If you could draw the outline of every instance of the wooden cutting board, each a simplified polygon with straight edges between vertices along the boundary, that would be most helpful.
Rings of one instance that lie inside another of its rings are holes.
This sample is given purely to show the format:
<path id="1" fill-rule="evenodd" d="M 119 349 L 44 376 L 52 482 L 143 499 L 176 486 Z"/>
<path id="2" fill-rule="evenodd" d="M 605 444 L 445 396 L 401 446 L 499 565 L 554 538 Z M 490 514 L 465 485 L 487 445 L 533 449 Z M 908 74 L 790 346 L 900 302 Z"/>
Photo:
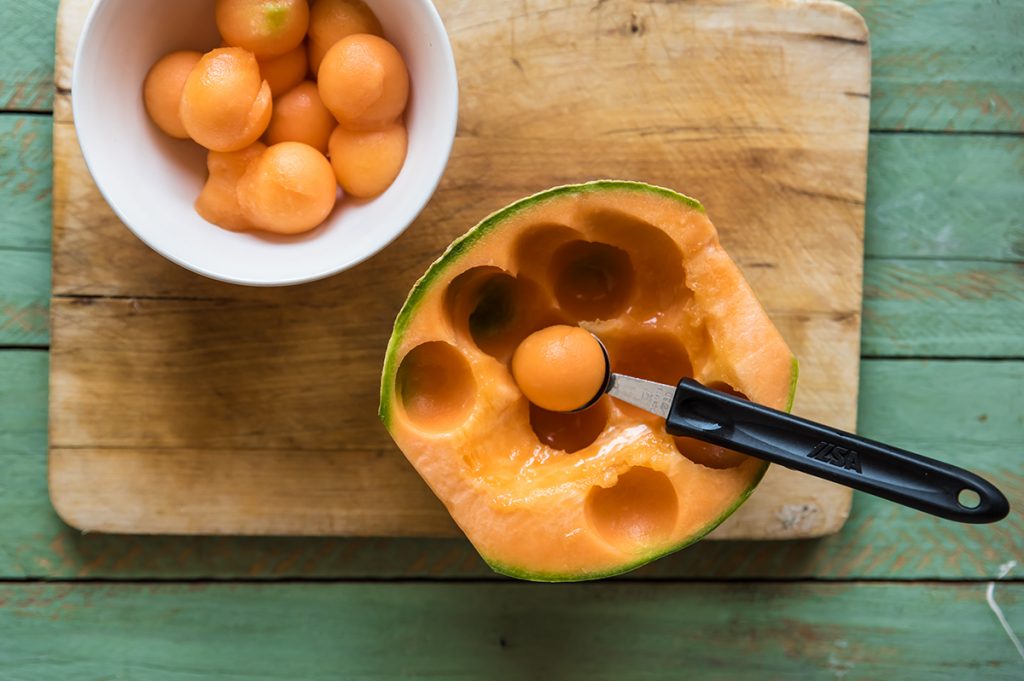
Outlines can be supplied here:
<path id="1" fill-rule="evenodd" d="M 391 442 L 376 416 L 379 371 L 391 324 L 412 282 L 452 239 L 501 205 L 549 186 L 604 177 L 638 179 L 675 188 L 702 200 L 728 248 L 802 362 L 795 412 L 850 430 L 856 422 L 870 60 L 866 26 L 853 9 L 829 0 L 702 0 L 656 3 L 598 0 L 571 3 L 543 0 L 527 3 L 439 1 L 438 6 L 450 33 L 460 74 L 460 121 L 451 161 L 437 194 L 409 231 L 377 258 L 327 281 L 286 289 L 249 289 L 206 280 L 161 259 L 120 224 L 92 183 L 77 145 L 70 107 L 71 61 L 89 0 L 63 0 L 58 15 L 54 159 L 50 462 L 50 495 L 62 519 L 83 530 L 122 533 L 329 535 L 450 535 L 458 532 L 442 507 Z M 849 491 L 774 466 L 752 500 L 716 533 L 719 538 L 784 538 L 818 536 L 839 530 L 850 509 Z"/>

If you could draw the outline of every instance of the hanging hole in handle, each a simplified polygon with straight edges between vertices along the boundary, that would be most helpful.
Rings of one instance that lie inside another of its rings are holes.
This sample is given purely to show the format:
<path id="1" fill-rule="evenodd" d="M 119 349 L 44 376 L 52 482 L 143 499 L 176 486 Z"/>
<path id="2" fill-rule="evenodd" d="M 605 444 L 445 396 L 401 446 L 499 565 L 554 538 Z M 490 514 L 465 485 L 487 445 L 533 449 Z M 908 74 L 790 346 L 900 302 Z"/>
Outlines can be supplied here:
<path id="1" fill-rule="evenodd" d="M 964 488 L 958 493 L 957 501 L 959 505 L 967 509 L 976 509 L 981 503 L 981 495 L 976 491 L 968 488 Z"/>

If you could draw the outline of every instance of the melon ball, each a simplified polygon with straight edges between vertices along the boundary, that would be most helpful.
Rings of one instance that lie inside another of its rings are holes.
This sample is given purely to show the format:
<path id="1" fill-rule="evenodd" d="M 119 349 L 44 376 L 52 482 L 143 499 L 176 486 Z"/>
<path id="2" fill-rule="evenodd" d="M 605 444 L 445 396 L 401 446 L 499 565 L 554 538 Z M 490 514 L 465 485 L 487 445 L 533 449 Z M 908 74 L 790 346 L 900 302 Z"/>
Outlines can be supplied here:
<path id="1" fill-rule="evenodd" d="M 261 78 L 258 64 L 253 54 L 247 50 L 232 47 L 214 49 L 203 56 L 189 74 L 183 90 L 180 107 L 181 120 L 190 137 L 203 146 L 213 151 L 235 151 L 250 145 L 262 135 L 269 123 L 272 105 L 269 85 Z"/>
<path id="2" fill-rule="evenodd" d="M 310 67 L 315 74 L 325 54 L 335 43 L 351 35 L 358 34 L 370 34 L 379 36 L 383 34 L 380 22 L 366 4 L 360 0 L 316 0 L 310 9 L 308 50 Z"/>
<path id="3" fill-rule="evenodd" d="M 208 151 L 207 162 L 209 176 L 200 194 L 195 203 L 195 207 L 200 216 L 211 223 L 232 231 L 243 231 L 256 228 L 243 214 L 238 199 L 238 183 L 252 162 L 260 156 L 267 148 L 263 143 L 257 142 L 241 150 L 230 152 Z"/>
<path id="4" fill-rule="evenodd" d="M 177 51 L 166 55 L 155 63 L 146 76 L 143 87 L 143 94 L 145 107 L 152 121 L 164 132 L 172 137 L 180 139 L 188 139 L 189 135 L 182 122 L 180 114 L 180 104 L 184 87 L 189 74 L 202 57 L 201 52 L 191 51 Z"/>
<path id="5" fill-rule="evenodd" d="M 265 137 L 268 144 L 276 144 L 287 141 L 300 142 L 311 146 L 326 155 L 328 149 L 328 142 L 337 124 L 333 116 L 320 99 L 315 82 L 307 81 L 302 83 L 274 101 L 273 112 Z"/>
<path id="6" fill-rule="evenodd" d="M 334 208 L 337 192 L 337 186 L 331 166 L 323 154 L 305 143 L 285 142 L 270 147 L 250 165 L 239 182 L 238 195 L 243 215 L 260 229 L 283 234 L 294 234 L 311 230 L 323 222 Z"/>
<path id="7" fill-rule="evenodd" d="M 221 35 L 228 44 L 249 50 L 261 58 L 282 55 L 301 45 L 309 24 L 309 8 L 307 0 L 217 0 L 215 9 L 216 25 Z"/>
<path id="8" fill-rule="evenodd" d="M 526 398 L 534 404 L 549 411 L 564 412 L 575 411 L 586 406 L 602 393 L 607 379 L 607 364 L 604 351 L 599 341 L 583 328 L 564 325 L 554 325 L 535 332 L 522 341 L 513 354 L 511 369 L 514 379 Z"/>
<path id="9" fill-rule="evenodd" d="M 359 34 L 344 38 L 328 50 L 318 70 L 318 86 L 322 100 L 341 125 L 352 130 L 371 130 L 380 129 L 397 120 L 405 109 L 409 92 L 409 76 L 404 62 L 397 49 L 384 39 L 373 35 Z"/>
<path id="10" fill-rule="evenodd" d="M 308 62 L 304 46 L 300 46 L 282 55 L 275 57 L 257 59 L 262 78 L 266 80 L 269 86 L 273 97 L 277 97 L 286 93 L 295 87 L 305 79 L 308 71 Z"/>
<path id="11" fill-rule="evenodd" d="M 331 135 L 329 144 L 330 160 L 338 183 L 346 193 L 359 198 L 370 198 L 380 195 L 389 187 L 398 175 L 404 163 L 407 150 L 407 131 L 402 123 L 394 123 L 378 131 L 350 131 L 339 125 Z"/>

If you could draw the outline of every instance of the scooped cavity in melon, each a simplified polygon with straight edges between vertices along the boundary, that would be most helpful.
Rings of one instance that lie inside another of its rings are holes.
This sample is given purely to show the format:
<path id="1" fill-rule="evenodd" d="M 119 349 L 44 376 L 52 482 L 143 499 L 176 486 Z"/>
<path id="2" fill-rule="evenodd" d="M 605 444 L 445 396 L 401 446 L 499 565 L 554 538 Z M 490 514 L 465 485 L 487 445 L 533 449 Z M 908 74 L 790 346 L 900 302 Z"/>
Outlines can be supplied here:
<path id="1" fill-rule="evenodd" d="M 698 463 L 711 468 L 729 468 L 749 460 L 750 457 L 735 451 L 703 441 L 687 437 L 675 437 L 674 442 L 678 450 L 686 457 Z M 707 386 L 733 396 L 748 399 L 744 394 L 721 382 L 713 382 Z"/>
<path id="2" fill-rule="evenodd" d="M 602 339 L 614 370 L 672 383 L 686 376 L 774 408 L 789 409 L 795 388 L 796 360 L 720 242 L 700 203 L 669 190 L 633 182 L 602 181 L 556 188 L 522 200 L 491 215 L 453 244 L 415 285 L 398 316 L 386 354 L 382 378 L 380 414 L 392 437 L 485 559 L 497 572 L 542 582 L 592 579 L 624 572 L 695 542 L 729 516 L 749 496 L 767 468 L 763 462 L 668 436 L 663 420 L 604 395 L 586 410 L 563 414 L 527 399 L 513 375 L 516 349 L 534 332 L 554 326 L 578 326 Z M 544 361 L 530 370 L 543 377 Z"/>
<path id="3" fill-rule="evenodd" d="M 213 151 L 235 151 L 250 145 L 262 135 L 269 123 L 272 109 L 271 95 L 268 83 L 261 77 L 257 61 L 251 52 L 236 47 L 214 49 L 203 56 L 187 77 L 180 102 L 180 116 L 185 129 L 196 142 Z"/>

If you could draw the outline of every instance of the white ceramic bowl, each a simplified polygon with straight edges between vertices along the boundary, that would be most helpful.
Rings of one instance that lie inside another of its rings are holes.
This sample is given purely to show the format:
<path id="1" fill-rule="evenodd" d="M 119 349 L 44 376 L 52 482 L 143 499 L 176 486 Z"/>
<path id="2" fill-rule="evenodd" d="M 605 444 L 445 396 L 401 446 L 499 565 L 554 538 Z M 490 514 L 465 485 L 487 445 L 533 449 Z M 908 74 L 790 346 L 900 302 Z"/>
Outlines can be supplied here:
<path id="1" fill-rule="evenodd" d="M 140 239 L 168 259 L 205 276 L 233 283 L 262 286 L 288 285 L 315 280 L 352 267 L 378 252 L 404 231 L 426 204 L 443 175 L 455 134 L 458 100 L 455 63 L 445 29 L 430 0 L 366 0 L 384 26 L 385 35 L 401 52 L 410 70 L 411 92 L 406 118 L 409 134 L 408 156 L 398 178 L 383 195 L 367 202 L 344 198 L 324 224 L 303 236 L 287 237 L 229 232 L 208 223 L 196 214 L 193 204 L 206 178 L 205 151 L 191 141 L 174 140 L 162 134 L 146 115 L 141 94 L 144 77 L 153 63 L 167 52 L 182 49 L 210 50 L 219 44 L 214 18 L 214 0 L 97 0 L 86 20 L 76 56 L 72 88 L 74 119 L 84 158 L 99 189 L 118 216 Z"/>

